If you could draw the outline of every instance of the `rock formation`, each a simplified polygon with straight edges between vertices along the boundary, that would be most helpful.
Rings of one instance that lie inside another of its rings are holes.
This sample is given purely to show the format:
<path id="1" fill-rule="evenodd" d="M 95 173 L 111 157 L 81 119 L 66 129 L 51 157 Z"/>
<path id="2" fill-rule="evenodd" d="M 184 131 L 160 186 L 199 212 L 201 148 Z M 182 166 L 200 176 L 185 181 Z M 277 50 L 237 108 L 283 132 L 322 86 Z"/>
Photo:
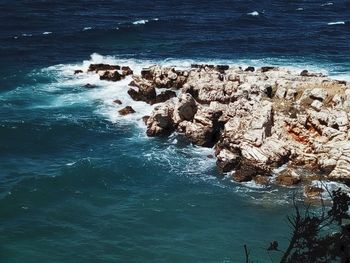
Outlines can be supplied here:
<path id="1" fill-rule="evenodd" d="M 279 184 L 290 186 L 308 179 L 296 175 L 295 169 L 318 173 L 323 179 L 336 180 L 350 183 L 350 128 L 349 124 L 350 110 L 350 85 L 344 81 L 337 81 L 323 75 L 306 71 L 299 72 L 277 67 L 248 68 L 206 65 L 192 65 L 190 69 L 178 70 L 173 67 L 152 66 L 141 71 L 141 75 L 133 75 L 128 93 L 135 101 L 143 101 L 150 104 L 158 103 L 150 116 L 146 118 L 147 135 L 152 136 L 166 135 L 175 131 L 186 137 L 194 144 L 206 147 L 214 147 L 219 170 L 223 172 L 234 171 L 233 178 L 239 182 L 253 180 L 264 183 L 270 181 L 268 176 L 273 175 L 276 168 L 285 167 L 285 171 L 278 174 L 275 181 Z M 89 71 L 102 72 L 102 79 L 107 73 L 109 81 L 118 79 L 117 71 L 122 77 L 127 75 L 119 72 L 118 66 L 107 66 L 103 65 L 90 65 Z"/>

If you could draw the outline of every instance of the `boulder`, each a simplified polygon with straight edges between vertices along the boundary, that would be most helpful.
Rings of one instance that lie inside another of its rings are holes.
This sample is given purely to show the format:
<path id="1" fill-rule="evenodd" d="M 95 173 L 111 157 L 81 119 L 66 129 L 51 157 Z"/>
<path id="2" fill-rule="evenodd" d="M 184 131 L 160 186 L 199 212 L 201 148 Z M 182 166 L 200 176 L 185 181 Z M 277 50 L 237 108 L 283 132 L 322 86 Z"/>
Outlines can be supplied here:
<path id="1" fill-rule="evenodd" d="M 113 71 L 104 71 L 100 76 L 100 80 L 115 81 L 119 81 L 123 79 L 125 77 L 119 73 L 119 72 L 115 70 Z"/>
<path id="2" fill-rule="evenodd" d="M 162 91 L 161 93 L 157 95 L 154 103 L 161 103 L 166 101 L 172 98 L 176 97 L 176 93 L 175 92 L 170 90 L 165 90 L 167 91 Z"/>
<path id="3" fill-rule="evenodd" d="M 122 101 L 118 99 L 114 100 L 113 102 L 119 105 L 123 104 L 122 103 Z"/>
<path id="4" fill-rule="evenodd" d="M 121 67 L 123 77 L 124 76 L 133 75 L 133 70 L 131 70 L 131 68 L 127 66 L 122 66 L 124 67 Z"/>
<path id="5" fill-rule="evenodd" d="M 277 175 L 276 179 L 276 183 L 279 185 L 284 186 L 291 186 L 299 184 L 301 181 L 301 179 L 299 175 L 292 170 L 288 169 L 286 169 Z"/>
<path id="6" fill-rule="evenodd" d="M 174 115 L 174 119 L 175 123 L 180 123 L 180 122 L 185 120 L 187 121 L 191 121 L 196 113 L 197 111 L 197 104 L 193 97 L 190 94 L 186 93 L 185 94 L 181 94 L 175 107 Z"/>
<path id="7" fill-rule="evenodd" d="M 145 85 L 143 85 L 139 87 L 138 91 L 132 88 L 131 87 L 128 91 L 128 93 L 133 100 L 138 101 L 143 101 L 150 104 L 153 104 L 156 99 L 156 91 L 154 87 Z"/>
<path id="8" fill-rule="evenodd" d="M 124 116 L 130 114 L 135 113 L 135 110 L 130 106 L 126 106 L 126 107 L 118 111 L 120 115 Z"/>
<path id="9" fill-rule="evenodd" d="M 95 71 L 95 72 L 102 71 L 109 71 L 120 70 L 120 66 L 118 65 L 101 64 L 103 63 L 99 64 L 90 64 L 89 69 L 88 67 L 88 72 Z"/>
<path id="10" fill-rule="evenodd" d="M 75 70 L 74 72 L 75 76 L 76 74 L 80 74 L 84 72 L 81 70 Z"/>
<path id="11" fill-rule="evenodd" d="M 147 121 L 147 134 L 148 136 L 152 136 L 167 135 L 174 131 L 175 129 L 172 117 L 174 110 L 174 105 L 171 101 L 167 101 L 167 102 L 156 107 L 150 116 Z"/>

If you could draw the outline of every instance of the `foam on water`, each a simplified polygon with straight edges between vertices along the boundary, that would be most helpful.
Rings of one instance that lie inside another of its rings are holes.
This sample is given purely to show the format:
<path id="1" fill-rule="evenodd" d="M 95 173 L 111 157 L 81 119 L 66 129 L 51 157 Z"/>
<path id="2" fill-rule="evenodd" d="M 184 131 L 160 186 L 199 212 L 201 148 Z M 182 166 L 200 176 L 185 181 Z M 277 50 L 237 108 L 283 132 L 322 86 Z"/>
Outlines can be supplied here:
<path id="1" fill-rule="evenodd" d="M 48 35 L 53 33 L 49 31 L 44 32 L 42 34 L 44 35 Z"/>
<path id="2" fill-rule="evenodd" d="M 134 25 L 145 24 L 149 22 L 149 20 L 138 20 L 133 22 Z"/>
<path id="3" fill-rule="evenodd" d="M 255 16 L 259 16 L 259 12 L 255 11 L 254 11 L 250 13 L 247 13 L 247 15 Z"/>
<path id="4" fill-rule="evenodd" d="M 321 6 L 330 6 L 334 4 L 332 2 L 329 2 L 321 4 Z"/>
<path id="5" fill-rule="evenodd" d="M 345 21 L 339 21 L 335 22 L 330 22 L 326 24 L 330 25 L 345 25 Z"/>
<path id="6" fill-rule="evenodd" d="M 135 25 L 140 25 L 148 23 L 150 20 L 147 19 L 141 19 L 143 20 L 138 20 L 131 23 Z M 157 21 L 160 19 L 156 18 L 152 18 L 154 19 L 150 19 L 153 21 Z"/>

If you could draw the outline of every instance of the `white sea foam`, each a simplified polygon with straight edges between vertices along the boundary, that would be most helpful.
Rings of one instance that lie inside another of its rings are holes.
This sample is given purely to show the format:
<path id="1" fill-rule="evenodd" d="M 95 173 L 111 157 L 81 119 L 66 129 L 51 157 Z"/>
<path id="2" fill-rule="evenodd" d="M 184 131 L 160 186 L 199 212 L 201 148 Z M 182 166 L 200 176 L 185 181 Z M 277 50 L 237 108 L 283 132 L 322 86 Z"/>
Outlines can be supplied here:
<path id="1" fill-rule="evenodd" d="M 83 31 L 91 30 L 93 28 L 91 27 L 85 27 L 84 26 Z"/>
<path id="2" fill-rule="evenodd" d="M 321 4 L 321 6 L 330 6 L 334 4 L 332 2 L 329 2 Z"/>
<path id="3" fill-rule="evenodd" d="M 255 11 L 254 11 L 250 13 L 247 13 L 247 15 L 255 16 L 259 16 L 259 12 Z"/>
<path id="4" fill-rule="evenodd" d="M 25 37 L 30 37 L 34 35 L 31 34 L 23 33 L 22 36 Z"/>
<path id="5" fill-rule="evenodd" d="M 147 19 L 141 19 L 143 20 L 139 20 L 132 22 L 132 24 L 137 25 L 145 24 L 149 22 L 149 20 Z M 150 20 L 154 21 L 158 21 L 160 19 L 158 18 L 154 18 Z"/>
<path id="6" fill-rule="evenodd" d="M 53 33 L 49 31 L 41 33 L 44 35 L 48 35 Z"/>
<path id="7" fill-rule="evenodd" d="M 335 22 L 329 22 L 328 25 L 345 25 L 345 22 L 343 21 L 339 21 Z"/>
<path id="8" fill-rule="evenodd" d="M 149 22 L 149 20 L 138 20 L 133 22 L 134 25 L 145 24 Z"/>
<path id="9" fill-rule="evenodd" d="M 305 8 L 300 8 L 302 7 L 295 9 L 298 11 L 303 11 L 304 9 Z"/>
<path id="10" fill-rule="evenodd" d="M 99 100 L 96 112 L 97 112 L 113 122 L 128 121 L 136 122 L 143 126 L 141 118 L 151 112 L 154 106 L 141 102 L 134 102 L 127 93 L 128 88 L 128 84 L 131 80 L 131 76 L 118 82 L 101 81 L 96 73 L 86 73 L 74 75 L 74 70 L 80 69 L 86 72 L 91 63 L 101 63 L 123 65 L 130 66 L 136 74 L 140 74 L 142 68 L 156 64 L 160 64 L 166 66 L 176 66 L 179 68 L 189 68 L 191 64 L 195 63 L 216 64 L 241 65 L 242 67 L 253 66 L 257 67 L 265 65 L 282 66 L 287 68 L 288 70 L 300 73 L 300 71 L 306 68 L 311 71 L 327 74 L 327 70 L 319 67 L 312 67 L 306 66 L 312 64 L 306 61 L 300 62 L 292 62 L 288 60 L 269 59 L 251 60 L 204 60 L 165 59 L 160 61 L 151 60 L 124 59 L 111 56 L 102 56 L 96 53 L 91 55 L 90 59 L 77 64 L 65 65 L 57 65 L 46 69 L 51 74 L 57 75 L 58 82 L 46 88 L 48 92 L 57 92 L 57 89 L 62 89 L 68 91 L 57 97 L 52 103 L 51 107 L 61 107 L 67 105 L 75 105 L 81 103 L 94 103 Z M 135 109 L 136 113 L 125 116 L 120 116 L 118 110 L 130 104 Z M 77 94 L 69 91 L 73 89 L 72 87 L 82 87 L 82 92 Z M 93 89 L 84 89 L 82 86 L 89 84 L 98 86 Z M 119 105 L 113 102 L 116 99 L 122 100 L 123 104 Z"/>

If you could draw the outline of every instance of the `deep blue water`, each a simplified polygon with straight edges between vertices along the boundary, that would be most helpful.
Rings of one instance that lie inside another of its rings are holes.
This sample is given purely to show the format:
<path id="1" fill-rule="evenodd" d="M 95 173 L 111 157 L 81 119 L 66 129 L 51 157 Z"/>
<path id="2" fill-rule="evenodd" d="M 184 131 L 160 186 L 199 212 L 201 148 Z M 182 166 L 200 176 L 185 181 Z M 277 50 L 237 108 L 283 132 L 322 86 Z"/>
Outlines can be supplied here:
<path id="1" fill-rule="evenodd" d="M 120 118 L 117 113 L 118 107 L 111 102 L 119 97 L 126 103 L 131 102 L 126 93 L 127 80 L 116 84 L 100 81 L 94 76 L 73 76 L 74 69 L 84 68 L 91 62 L 125 63 L 137 70 L 153 63 L 187 65 L 193 61 L 218 62 L 258 65 L 269 64 L 303 67 L 325 71 L 334 76 L 349 78 L 350 71 L 350 1 L 194 1 L 74 1 L 64 4 L 60 1 L 13 1 L 1 0 L 0 8 L 0 262 L 244 262 L 243 244 L 248 244 L 254 257 L 261 262 L 271 262 L 264 249 L 274 239 L 285 245 L 289 229 L 284 216 L 293 212 L 290 203 L 293 190 L 270 187 L 259 189 L 234 183 L 218 174 L 215 167 L 215 160 L 207 157 L 213 150 L 194 147 L 181 137 L 159 138 L 147 138 L 139 118 L 152 109 L 141 103 L 134 106 L 138 112 L 134 117 Z M 99 88 L 89 91 L 80 87 L 87 83 L 97 84 Z"/>

